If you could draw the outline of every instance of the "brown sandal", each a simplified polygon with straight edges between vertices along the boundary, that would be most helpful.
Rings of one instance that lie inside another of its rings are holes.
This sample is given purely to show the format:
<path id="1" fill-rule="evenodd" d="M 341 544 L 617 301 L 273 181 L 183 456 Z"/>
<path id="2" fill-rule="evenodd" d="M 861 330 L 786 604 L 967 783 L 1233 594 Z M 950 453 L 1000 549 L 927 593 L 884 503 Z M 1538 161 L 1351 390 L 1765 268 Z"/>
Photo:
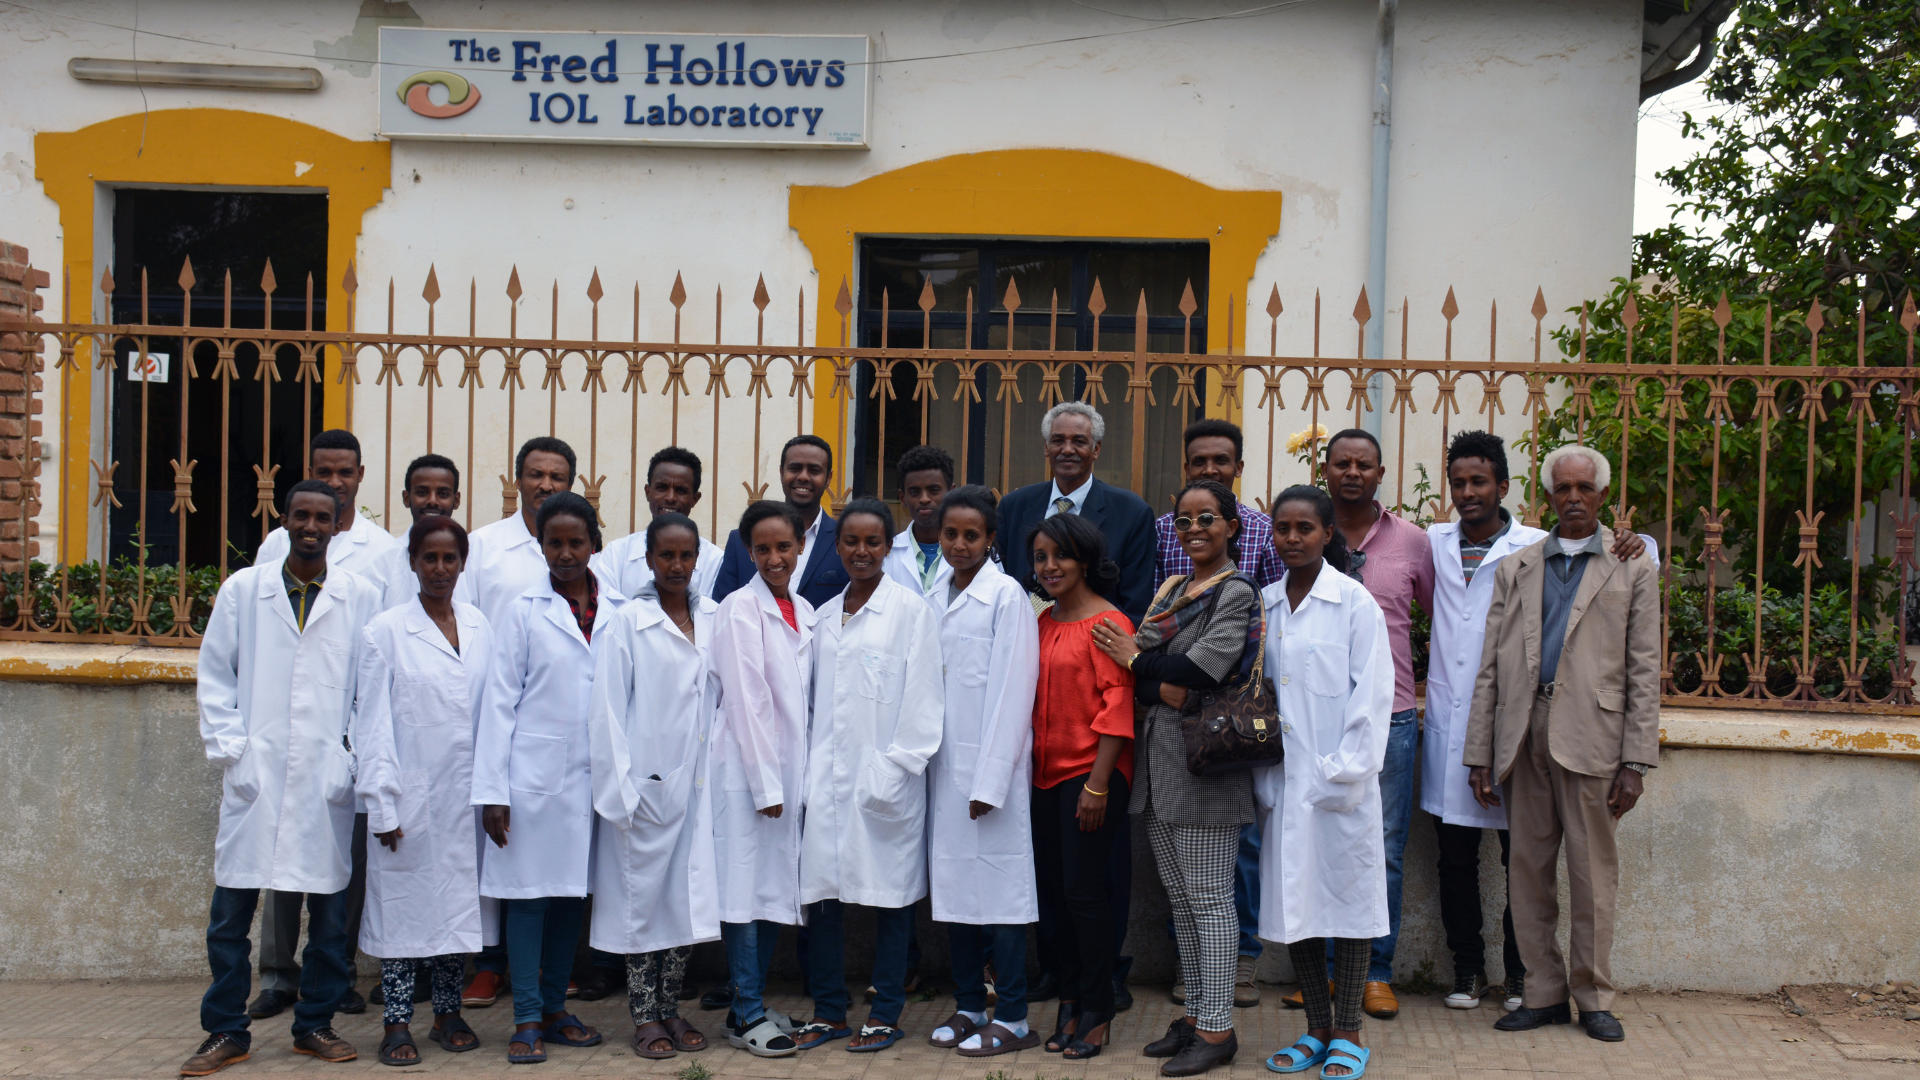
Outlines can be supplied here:
<path id="1" fill-rule="evenodd" d="M 1017 1036 L 1009 1029 L 994 1021 L 976 1030 L 982 1041 L 982 1046 L 976 1049 L 958 1048 L 957 1055 L 969 1057 L 987 1057 L 1016 1052 L 1038 1046 L 1041 1041 L 1040 1035 L 1030 1028 L 1026 1036 Z"/>
<path id="2" fill-rule="evenodd" d="M 956 1033 L 952 1039 L 948 1040 L 939 1039 L 930 1034 L 928 1040 L 931 1045 L 944 1049 L 951 1049 L 977 1031 L 981 1030 L 982 1025 L 977 1024 L 963 1013 L 957 1011 L 951 1017 L 936 1027 L 936 1031 L 943 1027 L 951 1029 Z"/>
<path id="3" fill-rule="evenodd" d="M 649 1059 L 666 1059 L 676 1056 L 676 1049 L 669 1049 L 664 1051 L 652 1049 L 652 1043 L 663 1040 L 677 1046 L 677 1041 L 669 1031 L 659 1021 L 651 1021 L 636 1027 L 631 1043 L 632 1048 L 637 1056 Z"/>
<path id="4" fill-rule="evenodd" d="M 699 1052 L 709 1047 L 710 1041 L 686 1019 L 675 1015 L 662 1022 L 678 1051 L 685 1052 Z"/>

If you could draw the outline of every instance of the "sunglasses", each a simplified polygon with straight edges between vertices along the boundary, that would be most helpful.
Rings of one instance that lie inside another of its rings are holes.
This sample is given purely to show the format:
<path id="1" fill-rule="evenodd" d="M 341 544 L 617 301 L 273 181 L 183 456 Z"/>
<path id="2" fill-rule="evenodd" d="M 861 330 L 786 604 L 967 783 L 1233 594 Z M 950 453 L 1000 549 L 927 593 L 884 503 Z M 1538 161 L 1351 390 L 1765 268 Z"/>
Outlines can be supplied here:
<path id="1" fill-rule="evenodd" d="M 1349 554 L 1349 564 L 1348 575 L 1356 581 L 1364 583 L 1363 569 L 1367 561 L 1367 552 L 1359 550 L 1351 550 Z"/>
<path id="2" fill-rule="evenodd" d="M 1202 512 L 1197 518 L 1183 515 L 1174 518 L 1173 523 L 1178 531 L 1184 532 L 1191 531 L 1197 527 L 1202 530 L 1208 529 L 1224 518 L 1211 512 Z"/>

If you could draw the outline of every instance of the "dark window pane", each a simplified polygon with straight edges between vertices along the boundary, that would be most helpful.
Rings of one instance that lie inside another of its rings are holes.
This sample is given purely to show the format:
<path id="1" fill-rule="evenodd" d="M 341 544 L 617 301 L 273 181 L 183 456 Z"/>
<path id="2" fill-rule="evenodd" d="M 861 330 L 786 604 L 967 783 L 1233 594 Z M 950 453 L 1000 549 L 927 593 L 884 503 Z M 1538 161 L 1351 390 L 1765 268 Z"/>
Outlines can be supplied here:
<path id="1" fill-rule="evenodd" d="M 1019 311 L 1023 313 L 1044 313 L 1049 311 L 1057 293 L 1059 311 L 1064 314 L 1075 310 L 1073 282 L 1073 256 L 1064 254 L 1028 253 L 1012 253 L 996 256 L 994 270 L 994 285 L 991 301 L 992 310 L 1005 311 L 1005 298 L 1009 281 L 1014 282 L 1020 298 Z"/>
<path id="2" fill-rule="evenodd" d="M 1148 315 L 1179 317 L 1181 300 L 1187 286 L 1191 282 L 1197 306 L 1195 317 L 1203 316 L 1206 293 L 1208 249 L 1203 245 L 1169 245 L 1164 247 L 1096 248 L 1091 254 L 1090 273 L 1100 283 L 1107 305 L 1107 314 L 1132 316 L 1137 308 L 1140 292 L 1145 289 Z"/>
<path id="3" fill-rule="evenodd" d="M 884 291 L 891 311 L 918 311 L 920 297 L 927 281 L 931 282 L 936 298 L 935 311 L 966 312 L 969 289 L 977 292 L 979 281 L 979 256 L 977 248 L 929 247 L 904 248 L 887 246 L 873 248 L 867 261 L 867 274 L 861 289 L 864 308 L 877 311 L 881 308 Z M 976 311 L 980 302 L 974 301 Z"/>

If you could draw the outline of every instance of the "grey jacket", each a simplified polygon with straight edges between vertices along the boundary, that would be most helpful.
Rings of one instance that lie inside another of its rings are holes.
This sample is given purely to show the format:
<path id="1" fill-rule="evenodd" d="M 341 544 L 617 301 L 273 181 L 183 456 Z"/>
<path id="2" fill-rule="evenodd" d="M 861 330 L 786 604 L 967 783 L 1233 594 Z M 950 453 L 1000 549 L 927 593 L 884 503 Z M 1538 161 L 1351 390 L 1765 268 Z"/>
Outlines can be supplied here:
<path id="1" fill-rule="evenodd" d="M 1217 777 L 1196 777 L 1188 771 L 1178 712 L 1163 703 L 1137 708 L 1135 754 L 1135 780 L 1128 811 L 1143 815 L 1151 807 L 1153 816 L 1166 823 L 1186 825 L 1244 825 L 1256 820 L 1251 771 L 1240 771 Z M 1249 582 L 1236 578 L 1220 585 L 1206 612 L 1181 629 L 1167 646 L 1167 653 L 1185 656 L 1215 679 L 1225 679 L 1236 673 L 1247 642 L 1249 621 L 1260 618 L 1259 594 Z"/>

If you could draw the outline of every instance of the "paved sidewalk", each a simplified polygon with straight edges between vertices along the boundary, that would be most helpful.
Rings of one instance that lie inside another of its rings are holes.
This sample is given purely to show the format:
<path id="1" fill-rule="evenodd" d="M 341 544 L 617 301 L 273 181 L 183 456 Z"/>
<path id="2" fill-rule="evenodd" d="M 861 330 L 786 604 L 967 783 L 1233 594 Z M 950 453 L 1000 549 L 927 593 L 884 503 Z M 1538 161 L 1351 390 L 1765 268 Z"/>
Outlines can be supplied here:
<path id="1" fill-rule="evenodd" d="M 1920 1024 L 1852 1027 L 1786 1015 L 1774 1000 L 1702 994 L 1623 994 L 1616 1010 L 1628 1032 L 1625 1044 L 1607 1045 L 1588 1040 L 1577 1026 L 1510 1035 L 1490 1029 L 1498 1011 L 1491 1003 L 1471 1012 L 1447 1011 L 1436 997 L 1406 999 L 1396 1021 L 1367 1021 L 1367 1039 L 1378 1055 L 1368 1077 L 1521 1080 L 1528 1077 L 1849 1078 L 1920 1080 Z M 1037 1049 L 994 1059 L 965 1059 L 926 1046 L 925 1034 L 952 1011 L 950 996 L 909 1005 L 903 1018 L 910 1039 L 879 1055 L 848 1054 L 843 1041 L 787 1059 L 759 1060 L 724 1046 L 666 1061 L 639 1060 L 626 1048 L 631 1029 L 619 999 L 576 1004 L 578 1013 L 609 1036 L 602 1046 L 590 1049 L 553 1048 L 547 1065 L 515 1069 L 515 1075 L 571 1074 L 670 1077 L 697 1063 L 715 1078 L 926 1078 L 982 1080 L 1004 1069 L 1005 1080 L 1156 1077 L 1158 1064 L 1137 1052 L 1176 1015 L 1164 992 L 1141 985 L 1137 1005 L 1118 1022 L 1116 1045 L 1089 1063 L 1071 1063 Z M 170 1077 L 198 1043 L 198 999 L 203 982 L 0 982 L 0 1076 Z M 394 1075 L 373 1058 L 380 1033 L 377 1008 L 336 1025 L 364 1055 L 351 1065 L 329 1065 L 289 1052 L 290 1013 L 257 1024 L 253 1058 L 219 1075 L 236 1078 L 284 1071 L 337 1077 Z M 509 1010 L 502 1004 L 468 1014 L 486 1045 L 471 1054 L 451 1055 L 423 1038 L 426 1006 L 415 1026 L 424 1061 L 399 1075 L 502 1074 Z M 1277 990 L 1266 986 L 1267 1004 L 1237 1013 L 1243 1049 L 1230 1070 L 1214 1070 L 1215 1077 L 1270 1077 L 1261 1060 L 1301 1029 L 1300 1014 L 1277 1008 Z M 710 1035 L 718 1034 L 720 1013 L 687 1012 Z M 804 999 L 782 992 L 774 1000 L 796 1012 Z M 1053 1003 L 1046 1003 L 1034 1015 L 1052 1017 Z"/>

